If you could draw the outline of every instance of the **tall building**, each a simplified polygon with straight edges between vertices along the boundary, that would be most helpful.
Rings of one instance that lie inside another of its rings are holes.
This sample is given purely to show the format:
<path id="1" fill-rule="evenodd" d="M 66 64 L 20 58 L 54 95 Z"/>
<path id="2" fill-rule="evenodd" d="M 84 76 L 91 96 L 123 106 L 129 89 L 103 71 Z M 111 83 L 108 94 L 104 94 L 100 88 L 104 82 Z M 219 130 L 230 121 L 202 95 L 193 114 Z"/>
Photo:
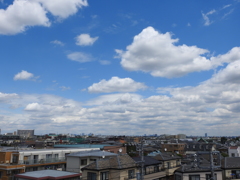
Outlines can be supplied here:
<path id="1" fill-rule="evenodd" d="M 208 137 L 207 134 L 208 133 L 205 133 L 205 137 Z"/>
<path id="2" fill-rule="evenodd" d="M 17 130 L 17 135 L 18 135 L 24 138 L 33 137 L 34 135 L 34 130 Z"/>

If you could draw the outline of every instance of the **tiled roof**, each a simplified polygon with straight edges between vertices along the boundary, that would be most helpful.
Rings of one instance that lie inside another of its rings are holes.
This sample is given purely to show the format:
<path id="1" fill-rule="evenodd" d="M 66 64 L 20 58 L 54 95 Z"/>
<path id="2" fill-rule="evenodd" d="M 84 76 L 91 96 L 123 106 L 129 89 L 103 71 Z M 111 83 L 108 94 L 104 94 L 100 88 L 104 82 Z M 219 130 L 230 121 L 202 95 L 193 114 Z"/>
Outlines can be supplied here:
<path id="1" fill-rule="evenodd" d="M 240 157 L 225 157 L 222 161 L 222 168 L 226 169 L 239 168 L 240 170 Z"/>
<path id="2" fill-rule="evenodd" d="M 152 157 L 148 156 L 144 156 L 144 165 L 147 166 L 152 165 L 161 164 L 161 161 L 159 161 L 155 159 Z M 134 159 L 136 163 L 140 161 L 141 161 L 141 157 L 133 157 L 133 159 Z"/>
<path id="3" fill-rule="evenodd" d="M 135 161 L 127 154 L 122 154 L 114 157 L 108 158 L 110 159 L 105 159 L 97 160 L 97 161 L 92 163 L 88 165 L 81 169 L 83 170 L 87 169 L 88 170 L 95 170 L 112 169 L 123 169 L 128 168 L 135 167 L 137 166 Z"/>
<path id="4" fill-rule="evenodd" d="M 176 155 L 177 154 L 169 153 L 159 153 L 159 154 L 155 156 L 151 156 L 155 159 L 161 161 L 172 160 L 176 159 L 180 159 L 182 158 Z"/>
<path id="5" fill-rule="evenodd" d="M 230 146 L 229 149 L 238 149 L 238 146 Z"/>

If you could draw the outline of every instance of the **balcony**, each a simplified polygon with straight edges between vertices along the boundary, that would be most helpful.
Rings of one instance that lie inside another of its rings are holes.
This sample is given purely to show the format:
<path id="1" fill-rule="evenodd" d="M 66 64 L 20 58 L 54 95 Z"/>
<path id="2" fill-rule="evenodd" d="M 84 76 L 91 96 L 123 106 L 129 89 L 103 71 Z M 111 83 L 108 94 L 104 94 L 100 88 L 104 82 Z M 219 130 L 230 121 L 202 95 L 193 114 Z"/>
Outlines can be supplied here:
<path id="1" fill-rule="evenodd" d="M 39 164 L 44 164 L 53 163 L 62 162 L 66 162 L 66 158 L 64 157 L 60 158 L 54 158 L 38 159 L 22 160 L 20 160 L 18 164 L 32 165 Z"/>

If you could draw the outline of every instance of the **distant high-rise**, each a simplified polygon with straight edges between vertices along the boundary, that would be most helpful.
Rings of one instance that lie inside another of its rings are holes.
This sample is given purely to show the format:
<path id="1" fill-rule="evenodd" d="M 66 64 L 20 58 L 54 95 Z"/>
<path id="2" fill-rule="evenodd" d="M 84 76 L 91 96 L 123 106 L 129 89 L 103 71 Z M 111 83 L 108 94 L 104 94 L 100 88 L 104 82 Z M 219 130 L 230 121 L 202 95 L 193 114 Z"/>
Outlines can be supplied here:
<path id="1" fill-rule="evenodd" d="M 208 133 L 205 133 L 205 137 L 208 137 L 207 134 Z"/>
<path id="2" fill-rule="evenodd" d="M 18 135 L 25 138 L 32 137 L 34 136 L 34 130 L 17 130 L 17 135 Z"/>

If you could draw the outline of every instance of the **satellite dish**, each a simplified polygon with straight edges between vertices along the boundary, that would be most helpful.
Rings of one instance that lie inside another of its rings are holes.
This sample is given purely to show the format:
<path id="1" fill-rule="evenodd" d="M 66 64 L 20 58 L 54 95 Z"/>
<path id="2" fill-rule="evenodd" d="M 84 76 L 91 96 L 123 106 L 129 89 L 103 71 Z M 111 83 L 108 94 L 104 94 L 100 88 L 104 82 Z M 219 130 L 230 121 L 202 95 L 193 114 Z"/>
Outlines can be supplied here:
<path id="1" fill-rule="evenodd" d="M 122 151 L 121 147 L 119 150 L 120 154 Z"/>

